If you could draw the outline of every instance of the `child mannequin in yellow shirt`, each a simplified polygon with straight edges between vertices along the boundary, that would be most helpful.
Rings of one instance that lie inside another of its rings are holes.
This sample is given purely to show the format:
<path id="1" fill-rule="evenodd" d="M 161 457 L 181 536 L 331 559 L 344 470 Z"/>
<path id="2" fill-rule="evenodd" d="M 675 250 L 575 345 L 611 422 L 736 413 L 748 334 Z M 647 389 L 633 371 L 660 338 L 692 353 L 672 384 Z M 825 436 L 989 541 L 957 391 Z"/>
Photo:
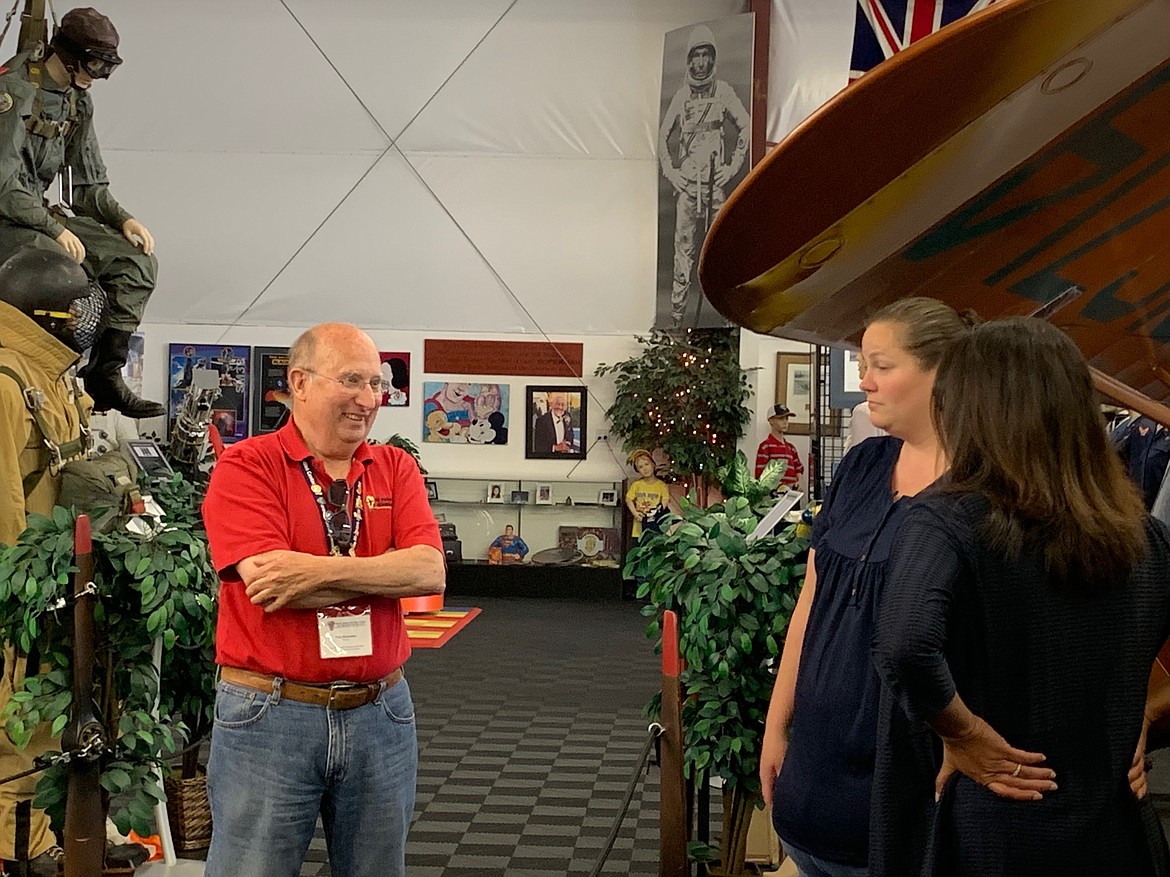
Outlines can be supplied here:
<path id="1" fill-rule="evenodd" d="M 655 463 L 650 453 L 643 449 L 637 449 L 630 454 L 628 462 L 641 477 L 632 482 L 626 493 L 626 504 L 634 518 L 632 533 L 633 538 L 638 539 L 643 531 L 644 522 L 652 520 L 671 504 L 668 486 L 655 473 Z"/>

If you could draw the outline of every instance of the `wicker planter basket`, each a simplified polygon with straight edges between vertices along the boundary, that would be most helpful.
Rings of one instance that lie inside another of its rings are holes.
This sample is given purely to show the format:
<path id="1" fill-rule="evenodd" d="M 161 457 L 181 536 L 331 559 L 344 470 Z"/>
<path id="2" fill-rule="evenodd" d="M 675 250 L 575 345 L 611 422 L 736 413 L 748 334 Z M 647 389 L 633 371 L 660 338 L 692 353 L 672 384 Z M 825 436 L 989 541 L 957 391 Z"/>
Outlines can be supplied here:
<path id="1" fill-rule="evenodd" d="M 208 847 L 210 843 L 212 824 L 211 811 L 207 791 L 205 774 L 201 771 L 194 777 L 186 779 L 175 775 L 164 780 L 164 789 L 167 798 L 166 805 L 173 838 L 177 852 L 182 853 Z"/>

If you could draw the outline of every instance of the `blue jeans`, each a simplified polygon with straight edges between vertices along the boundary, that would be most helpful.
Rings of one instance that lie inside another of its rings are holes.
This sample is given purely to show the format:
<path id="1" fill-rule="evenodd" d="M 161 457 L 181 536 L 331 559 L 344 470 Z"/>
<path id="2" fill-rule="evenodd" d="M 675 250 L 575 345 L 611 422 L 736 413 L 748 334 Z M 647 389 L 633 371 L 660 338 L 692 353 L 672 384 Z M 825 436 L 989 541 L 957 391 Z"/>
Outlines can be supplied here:
<path id="1" fill-rule="evenodd" d="M 818 858 L 790 845 L 785 842 L 784 849 L 786 854 L 796 864 L 800 877 L 868 877 L 868 868 L 848 865 Z"/>
<path id="2" fill-rule="evenodd" d="M 320 813 L 323 822 L 332 873 L 337 877 L 405 877 L 405 844 L 415 799 L 418 753 L 414 709 L 406 679 L 402 679 L 369 705 L 342 711 L 280 698 L 278 683 L 270 693 L 219 682 L 207 780 L 214 827 L 205 872 L 206 877 L 298 877 Z"/>

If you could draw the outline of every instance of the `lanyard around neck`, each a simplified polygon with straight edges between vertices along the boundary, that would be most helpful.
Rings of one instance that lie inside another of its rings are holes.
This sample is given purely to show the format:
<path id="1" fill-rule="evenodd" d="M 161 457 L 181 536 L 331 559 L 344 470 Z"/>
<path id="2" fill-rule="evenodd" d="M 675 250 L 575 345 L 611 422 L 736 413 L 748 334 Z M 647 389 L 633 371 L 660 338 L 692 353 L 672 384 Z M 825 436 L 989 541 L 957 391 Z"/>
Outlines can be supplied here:
<path id="1" fill-rule="evenodd" d="M 331 516 L 324 497 L 324 490 L 314 476 L 308 460 L 301 460 L 302 472 L 318 506 L 321 516 L 330 556 L 341 556 L 342 552 L 334 537 L 330 522 Z M 362 505 L 361 476 L 353 484 L 352 536 L 349 549 L 345 552 L 345 556 L 354 556 L 360 534 L 362 519 Z M 348 513 L 349 509 L 342 509 Z"/>

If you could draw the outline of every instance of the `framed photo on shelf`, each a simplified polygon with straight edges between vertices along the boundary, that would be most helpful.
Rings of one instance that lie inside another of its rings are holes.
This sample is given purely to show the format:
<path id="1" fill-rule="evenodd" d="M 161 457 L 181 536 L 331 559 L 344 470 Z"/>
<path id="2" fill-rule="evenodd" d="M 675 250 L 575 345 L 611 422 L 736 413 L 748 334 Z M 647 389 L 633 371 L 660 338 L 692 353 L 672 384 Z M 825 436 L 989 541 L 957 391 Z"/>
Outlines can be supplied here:
<path id="1" fill-rule="evenodd" d="M 528 504 L 530 496 L 529 491 L 523 490 L 512 490 L 510 494 L 510 502 L 513 504 Z"/>
<path id="2" fill-rule="evenodd" d="M 505 503 L 505 486 L 503 482 L 489 482 L 487 488 L 485 501 L 488 503 Z"/>
<path id="3" fill-rule="evenodd" d="M 530 459 L 559 459 L 582 460 L 586 458 L 587 416 L 587 389 L 578 385 L 526 386 L 525 425 L 525 458 Z"/>
<path id="4" fill-rule="evenodd" d="M 812 354 L 778 353 L 777 357 L 776 402 L 787 406 L 795 415 L 789 419 L 788 432 L 793 435 L 809 435 L 811 431 L 811 410 L 813 402 Z M 826 409 L 822 418 L 820 432 L 822 436 L 839 436 L 841 432 L 841 415 L 838 409 Z"/>
<path id="5" fill-rule="evenodd" d="M 540 505 L 553 505 L 551 488 L 551 484 L 536 484 L 535 504 Z"/>
<path id="6" fill-rule="evenodd" d="M 613 489 L 603 489 L 599 491 L 598 500 L 598 505 L 613 506 L 617 504 L 617 491 Z"/>
<path id="7" fill-rule="evenodd" d="M 439 499 L 437 482 L 427 479 L 425 482 L 426 491 L 428 500 L 437 500 Z"/>

